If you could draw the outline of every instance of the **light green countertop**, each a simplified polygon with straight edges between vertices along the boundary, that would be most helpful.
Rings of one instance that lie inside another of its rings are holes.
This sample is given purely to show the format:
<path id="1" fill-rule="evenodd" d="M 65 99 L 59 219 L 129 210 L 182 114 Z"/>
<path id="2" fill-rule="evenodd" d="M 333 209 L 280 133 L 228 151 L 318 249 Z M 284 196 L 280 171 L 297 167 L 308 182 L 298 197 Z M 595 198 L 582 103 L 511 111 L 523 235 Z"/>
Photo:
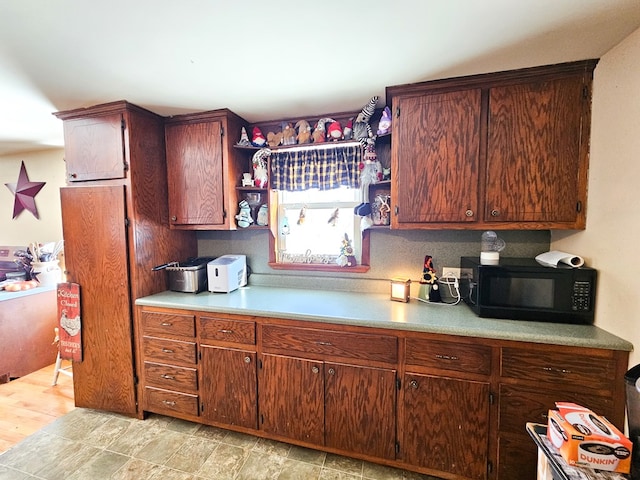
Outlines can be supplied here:
<path id="1" fill-rule="evenodd" d="M 137 305 L 236 314 L 240 314 L 351 325 L 487 338 L 630 351 L 634 350 L 631 343 L 594 326 L 478 318 L 464 303 L 454 306 L 439 304 L 426 304 L 413 299 L 408 303 L 389 301 L 389 295 L 258 286 L 246 286 L 228 294 L 203 292 L 196 294 L 167 291 L 135 300 Z"/>

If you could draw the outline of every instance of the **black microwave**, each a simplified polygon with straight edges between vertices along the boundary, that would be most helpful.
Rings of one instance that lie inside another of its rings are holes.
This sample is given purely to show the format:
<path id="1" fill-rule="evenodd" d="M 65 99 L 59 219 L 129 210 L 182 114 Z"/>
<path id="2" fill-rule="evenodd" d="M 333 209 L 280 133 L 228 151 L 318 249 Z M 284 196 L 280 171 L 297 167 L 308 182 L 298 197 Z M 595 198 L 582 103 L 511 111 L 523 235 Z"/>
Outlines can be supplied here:
<path id="1" fill-rule="evenodd" d="M 460 292 L 465 303 L 479 316 L 506 319 L 544 321 L 559 323 L 592 324 L 594 319 L 597 273 L 596 269 L 585 267 L 576 268 L 561 264 L 555 268 L 540 265 L 532 258 L 500 258 L 499 265 L 482 265 L 477 257 L 461 257 Z"/>

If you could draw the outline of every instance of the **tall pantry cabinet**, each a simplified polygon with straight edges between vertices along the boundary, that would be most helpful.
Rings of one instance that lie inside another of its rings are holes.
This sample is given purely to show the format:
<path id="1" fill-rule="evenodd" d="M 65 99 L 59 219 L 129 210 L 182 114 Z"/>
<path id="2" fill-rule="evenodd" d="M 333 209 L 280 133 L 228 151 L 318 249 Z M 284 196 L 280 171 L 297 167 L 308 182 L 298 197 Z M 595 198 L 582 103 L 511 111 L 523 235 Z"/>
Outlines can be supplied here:
<path id="1" fill-rule="evenodd" d="M 62 217 L 67 280 L 80 284 L 83 360 L 73 364 L 75 406 L 118 412 L 133 416 L 142 416 L 136 396 L 137 375 L 135 368 L 133 329 L 134 302 L 136 298 L 167 290 L 166 273 L 152 271 L 153 266 L 197 255 L 195 232 L 172 230 L 168 226 L 167 185 L 163 117 L 124 101 L 101 105 L 56 113 L 64 127 L 67 186 L 61 189 Z"/>

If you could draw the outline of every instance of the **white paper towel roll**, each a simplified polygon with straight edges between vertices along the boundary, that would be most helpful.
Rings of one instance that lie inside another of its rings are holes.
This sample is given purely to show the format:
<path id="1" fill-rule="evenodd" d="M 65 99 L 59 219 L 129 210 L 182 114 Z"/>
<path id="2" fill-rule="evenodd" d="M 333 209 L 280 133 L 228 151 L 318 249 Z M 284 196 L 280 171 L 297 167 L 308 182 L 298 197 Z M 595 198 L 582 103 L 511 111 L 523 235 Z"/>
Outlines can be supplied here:
<path id="1" fill-rule="evenodd" d="M 584 265 L 584 261 L 582 257 L 561 251 L 551 251 L 540 254 L 534 259 L 543 266 L 557 267 L 560 262 L 575 268 L 580 267 Z"/>

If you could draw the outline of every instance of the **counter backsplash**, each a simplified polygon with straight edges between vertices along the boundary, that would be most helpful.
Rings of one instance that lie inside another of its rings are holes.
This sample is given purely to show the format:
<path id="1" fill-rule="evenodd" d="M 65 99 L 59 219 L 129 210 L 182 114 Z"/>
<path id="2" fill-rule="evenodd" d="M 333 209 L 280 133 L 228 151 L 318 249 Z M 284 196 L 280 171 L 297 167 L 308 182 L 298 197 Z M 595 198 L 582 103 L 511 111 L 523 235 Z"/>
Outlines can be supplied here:
<path id="1" fill-rule="evenodd" d="M 450 230 L 432 231 L 405 231 L 377 229 L 371 232 L 371 269 L 365 273 L 350 273 L 346 267 L 344 274 L 274 270 L 268 266 L 268 230 L 212 231 L 198 232 L 198 255 L 203 256 L 219 256 L 225 254 L 245 254 L 253 273 L 248 284 L 349 291 L 365 291 L 373 293 L 387 293 L 389 289 L 389 279 L 396 276 L 404 276 L 412 279 L 416 290 L 421 275 L 425 255 L 432 255 L 436 271 L 440 274 L 443 267 L 458 267 L 461 256 L 479 256 L 481 231 Z M 533 257 L 550 249 L 550 231 L 540 231 L 500 231 L 500 236 L 506 241 L 506 247 L 501 255 L 507 257 Z M 185 259 L 170 259 L 180 261 Z"/>

